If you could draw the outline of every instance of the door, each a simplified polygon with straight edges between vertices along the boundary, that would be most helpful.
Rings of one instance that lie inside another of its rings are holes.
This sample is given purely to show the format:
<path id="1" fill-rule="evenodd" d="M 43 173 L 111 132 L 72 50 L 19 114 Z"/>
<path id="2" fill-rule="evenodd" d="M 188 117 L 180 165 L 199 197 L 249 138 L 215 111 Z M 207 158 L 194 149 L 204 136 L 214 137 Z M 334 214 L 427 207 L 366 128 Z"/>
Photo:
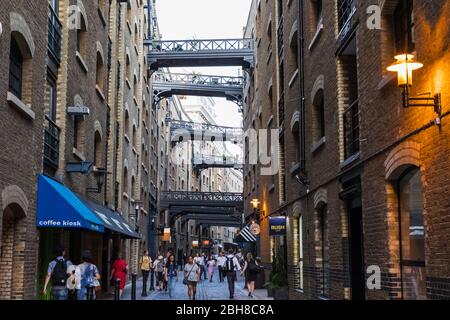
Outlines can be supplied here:
<path id="1" fill-rule="evenodd" d="M 351 293 L 351 300 L 365 300 L 365 279 L 364 256 L 363 231 L 362 206 L 352 208 L 349 208 L 349 247 L 350 269 Z"/>

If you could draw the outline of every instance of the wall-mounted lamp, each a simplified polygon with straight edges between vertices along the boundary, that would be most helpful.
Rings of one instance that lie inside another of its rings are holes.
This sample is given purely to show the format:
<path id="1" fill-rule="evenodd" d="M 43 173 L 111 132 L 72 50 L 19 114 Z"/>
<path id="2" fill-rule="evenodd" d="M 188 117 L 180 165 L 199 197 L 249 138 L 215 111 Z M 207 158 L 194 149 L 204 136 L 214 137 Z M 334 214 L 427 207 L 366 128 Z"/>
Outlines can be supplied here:
<path id="1" fill-rule="evenodd" d="M 417 70 L 423 67 L 423 64 L 414 60 L 414 55 L 410 54 L 403 54 L 395 56 L 396 62 L 388 67 L 387 70 L 391 72 L 396 72 L 398 76 L 398 85 L 403 91 L 403 108 L 416 107 L 433 107 L 435 112 L 438 114 L 438 119 L 440 119 L 441 113 L 441 93 L 436 94 L 432 98 L 430 93 L 427 93 L 428 97 L 409 97 L 409 87 L 411 87 L 413 83 L 413 71 Z"/>
<path id="2" fill-rule="evenodd" d="M 254 200 L 253 198 L 250 202 L 252 205 L 253 209 L 257 209 L 260 203 L 260 202 L 256 197 Z"/>
<path id="3" fill-rule="evenodd" d="M 105 169 L 103 168 L 96 168 L 93 172 L 97 182 L 97 187 L 91 188 L 87 188 L 87 192 L 90 192 L 101 193 L 101 191 L 106 179 L 106 174 L 112 174 Z"/>

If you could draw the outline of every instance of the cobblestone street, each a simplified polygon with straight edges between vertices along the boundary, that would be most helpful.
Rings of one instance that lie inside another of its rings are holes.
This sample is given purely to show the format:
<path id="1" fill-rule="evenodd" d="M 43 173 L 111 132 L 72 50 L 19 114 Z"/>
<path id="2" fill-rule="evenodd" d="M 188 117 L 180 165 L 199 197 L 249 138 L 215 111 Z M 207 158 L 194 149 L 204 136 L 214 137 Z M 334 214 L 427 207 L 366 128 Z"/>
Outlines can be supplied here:
<path id="1" fill-rule="evenodd" d="M 197 300 L 229 300 L 229 293 L 226 278 L 223 282 L 219 282 L 219 277 L 216 269 L 213 278 L 213 282 L 209 282 L 209 280 L 203 280 L 198 283 L 197 292 Z M 248 296 L 248 291 L 244 287 L 244 278 L 239 275 L 235 287 L 235 296 L 234 300 L 269 300 L 273 298 L 267 298 L 267 289 L 259 289 L 255 290 L 253 299 Z M 137 300 L 170 300 L 168 292 L 155 290 L 156 291 L 149 291 L 148 297 L 141 297 L 142 287 L 142 278 L 138 278 L 137 283 L 136 296 Z M 172 300 L 188 300 L 187 287 L 182 282 L 182 275 L 180 274 L 179 280 L 176 285 L 175 290 L 175 298 Z M 131 283 L 126 285 L 122 300 L 131 300 Z M 112 299 L 112 296 L 111 296 L 106 299 Z"/>

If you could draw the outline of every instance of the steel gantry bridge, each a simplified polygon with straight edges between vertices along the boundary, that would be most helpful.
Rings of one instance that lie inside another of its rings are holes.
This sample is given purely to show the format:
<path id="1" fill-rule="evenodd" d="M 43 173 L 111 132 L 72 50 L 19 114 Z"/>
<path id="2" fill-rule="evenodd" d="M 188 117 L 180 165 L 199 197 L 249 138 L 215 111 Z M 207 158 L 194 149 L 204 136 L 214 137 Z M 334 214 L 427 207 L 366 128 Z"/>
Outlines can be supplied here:
<path id="1" fill-rule="evenodd" d="M 144 44 L 149 46 L 148 61 L 150 70 L 153 71 L 163 68 L 176 67 L 199 67 L 203 66 L 207 67 L 218 66 L 242 66 L 244 70 L 253 68 L 254 62 L 254 39 L 203 39 L 199 40 L 195 39 L 193 40 L 145 40 Z"/>
<path id="2" fill-rule="evenodd" d="M 168 192 L 161 192 L 160 199 L 161 208 L 165 208 L 170 210 L 170 220 L 172 224 L 178 218 L 194 220 L 202 220 L 204 223 L 218 225 L 226 224 L 241 225 L 241 220 L 243 208 L 243 193 L 209 192 L 197 192 L 175 191 Z"/>
<path id="3" fill-rule="evenodd" d="M 157 72 L 154 76 L 154 80 L 152 85 L 153 103 L 158 104 L 162 98 L 166 98 L 175 95 L 197 96 L 218 97 L 222 97 L 237 104 L 241 109 L 243 105 L 243 101 L 244 77 L 233 77 L 193 74 L 171 73 Z"/>
<path id="4" fill-rule="evenodd" d="M 220 156 L 215 156 L 207 155 L 209 156 L 201 155 L 197 155 L 193 157 L 193 166 L 194 170 L 202 170 L 210 168 L 229 168 L 239 170 L 243 170 L 243 163 L 234 157 Z"/>
<path id="5" fill-rule="evenodd" d="M 229 141 L 235 144 L 242 143 L 243 133 L 243 128 L 221 126 L 204 123 L 199 123 L 177 120 L 170 120 L 170 130 L 172 143 L 182 142 L 187 140 L 198 141 Z"/>

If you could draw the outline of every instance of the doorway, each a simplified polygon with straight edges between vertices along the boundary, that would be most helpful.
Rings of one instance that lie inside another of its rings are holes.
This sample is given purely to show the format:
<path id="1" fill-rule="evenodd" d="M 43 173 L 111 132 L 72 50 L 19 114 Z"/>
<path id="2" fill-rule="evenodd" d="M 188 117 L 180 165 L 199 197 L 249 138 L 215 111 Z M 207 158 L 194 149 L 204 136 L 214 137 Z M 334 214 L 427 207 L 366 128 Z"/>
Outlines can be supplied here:
<path id="1" fill-rule="evenodd" d="M 365 300 L 365 279 L 364 256 L 363 229 L 362 207 L 359 205 L 355 206 L 350 203 L 348 211 L 349 229 L 349 258 L 351 293 L 351 300 Z"/>

